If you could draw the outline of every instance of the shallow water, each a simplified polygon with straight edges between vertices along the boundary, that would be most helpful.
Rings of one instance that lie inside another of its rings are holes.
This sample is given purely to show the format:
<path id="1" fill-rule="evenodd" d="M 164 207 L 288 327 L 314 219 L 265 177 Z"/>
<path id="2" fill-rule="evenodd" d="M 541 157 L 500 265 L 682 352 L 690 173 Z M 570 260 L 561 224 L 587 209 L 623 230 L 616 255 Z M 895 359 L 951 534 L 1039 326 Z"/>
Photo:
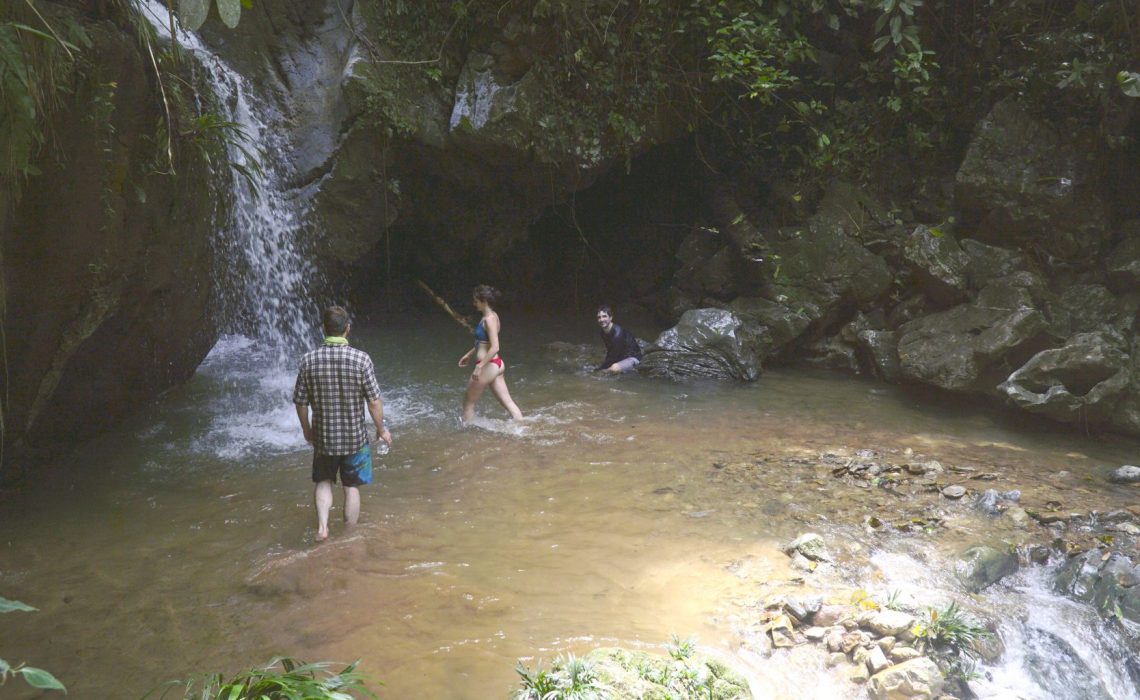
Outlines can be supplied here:
<path id="1" fill-rule="evenodd" d="M 24 493 L 0 495 L 0 594 L 41 609 L 1 619 L 0 657 L 50 669 L 80 698 L 134 698 L 163 681 L 203 670 L 237 670 L 285 653 L 305 659 L 357 660 L 389 698 L 506 698 L 516 683 L 515 664 L 615 645 L 662 649 L 674 634 L 747 669 L 759 697 L 817 698 L 862 697 L 863 692 L 822 667 L 822 655 L 806 648 L 762 659 L 742 649 L 741 620 L 755 600 L 802 580 L 778 546 L 803 531 L 819 531 L 844 553 L 864 552 L 871 564 L 835 573 L 834 579 L 852 585 L 888 584 L 892 574 L 918 562 L 927 569 L 967 542 L 1013 534 L 961 504 L 939 506 L 945 525 L 938 535 L 872 534 L 859 524 L 869 515 L 906 510 L 894 495 L 849 487 L 832 478 L 819 454 L 866 449 L 1000 472 L 1001 482 L 1024 490 L 1023 502 L 1059 497 L 1068 506 L 1140 503 L 1138 492 L 1103 482 L 1108 469 L 1137 459 L 1137 443 L 1013 427 L 997 415 L 911 396 L 855 378 L 801 371 L 767 372 L 756 385 L 675 384 L 636 377 L 600 378 L 587 370 L 602 354 L 593 329 L 519 321 L 505 314 L 504 343 L 510 389 L 527 418 L 514 425 L 488 393 L 480 402 L 477 428 L 460 429 L 457 415 L 468 371 L 454 366 L 470 340 L 457 326 L 423 319 L 405 327 L 360 328 L 354 342 L 374 355 L 396 445 L 362 495 L 362 522 L 349 532 L 341 524 L 337 491 L 332 540 L 315 545 L 309 458 L 288 399 L 293 376 L 271 368 L 255 343 L 235 337 L 223 341 L 193 379 L 125 426 L 39 472 Z M 993 687 L 1042 698 L 1011 661 L 997 670 Z M 924 596 L 951 596 L 953 584 L 935 576 L 923 587 Z M 36 697 L 9 683 L 5 697 Z M 1007 586 L 1016 605 L 1030 596 Z M 1111 688 L 1103 697 L 1136 698 Z M 588 346 L 548 347 L 565 339 Z"/>

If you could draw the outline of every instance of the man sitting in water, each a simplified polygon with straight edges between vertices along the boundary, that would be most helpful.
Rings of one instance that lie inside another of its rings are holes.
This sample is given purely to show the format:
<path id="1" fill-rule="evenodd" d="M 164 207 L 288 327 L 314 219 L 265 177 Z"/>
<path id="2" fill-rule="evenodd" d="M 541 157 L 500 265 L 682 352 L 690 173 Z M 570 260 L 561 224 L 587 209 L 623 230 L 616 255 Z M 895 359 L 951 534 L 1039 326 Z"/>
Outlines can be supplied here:
<path id="1" fill-rule="evenodd" d="M 598 308 L 597 319 L 607 353 L 604 360 L 597 370 L 613 373 L 625 373 L 633 371 L 640 363 L 642 354 L 639 342 L 634 335 L 613 322 L 611 308 L 605 304 Z"/>

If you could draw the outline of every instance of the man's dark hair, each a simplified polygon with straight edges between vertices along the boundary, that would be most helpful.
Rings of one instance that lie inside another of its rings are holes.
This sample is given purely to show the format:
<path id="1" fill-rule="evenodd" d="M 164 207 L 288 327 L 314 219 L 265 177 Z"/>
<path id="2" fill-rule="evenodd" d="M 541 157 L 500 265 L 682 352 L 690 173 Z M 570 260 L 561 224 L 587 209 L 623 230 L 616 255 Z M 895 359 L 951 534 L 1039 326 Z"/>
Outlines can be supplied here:
<path id="1" fill-rule="evenodd" d="M 604 312 L 605 313 L 612 318 L 613 315 L 610 306 L 605 304 L 601 304 L 603 305 L 598 306 L 596 313 L 600 313 Z"/>
<path id="2" fill-rule="evenodd" d="M 340 306 L 330 306 L 323 311 L 322 316 L 322 324 L 324 332 L 326 336 L 343 336 L 347 330 L 350 320 L 347 310 Z"/>

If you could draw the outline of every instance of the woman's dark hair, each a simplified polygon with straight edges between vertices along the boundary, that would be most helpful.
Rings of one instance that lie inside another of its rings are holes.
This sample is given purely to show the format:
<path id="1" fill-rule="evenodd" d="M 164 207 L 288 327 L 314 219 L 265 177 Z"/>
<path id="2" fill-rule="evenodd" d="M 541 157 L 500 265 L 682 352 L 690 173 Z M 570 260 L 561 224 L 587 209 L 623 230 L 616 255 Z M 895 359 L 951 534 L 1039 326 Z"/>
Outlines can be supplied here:
<path id="1" fill-rule="evenodd" d="M 473 298 L 488 304 L 495 302 L 501 295 L 500 291 L 489 285 L 482 284 L 475 286 L 473 293 Z"/>

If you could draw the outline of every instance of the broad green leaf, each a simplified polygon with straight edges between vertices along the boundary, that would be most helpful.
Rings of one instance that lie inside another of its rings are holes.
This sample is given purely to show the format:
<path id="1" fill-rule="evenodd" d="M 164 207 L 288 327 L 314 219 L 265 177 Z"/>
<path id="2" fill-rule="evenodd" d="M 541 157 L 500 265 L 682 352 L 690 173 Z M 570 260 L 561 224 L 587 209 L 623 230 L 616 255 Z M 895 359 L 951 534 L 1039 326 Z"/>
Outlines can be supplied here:
<path id="1" fill-rule="evenodd" d="M 18 601 L 9 600 L 0 596 L 0 613 L 5 613 L 15 611 L 36 611 L 37 609 Z"/>
<path id="2" fill-rule="evenodd" d="M 1140 97 L 1140 73 L 1121 71 L 1117 75 L 1117 81 L 1125 95 L 1132 97 Z"/>
<path id="3" fill-rule="evenodd" d="M 190 31 L 197 31 L 204 23 L 208 15 L 209 7 L 209 0 L 179 0 L 179 19 L 183 27 Z"/>
<path id="4" fill-rule="evenodd" d="M 241 4 L 243 8 L 248 10 L 253 8 L 253 4 L 252 0 L 241 0 Z"/>
<path id="5" fill-rule="evenodd" d="M 219 15 L 225 25 L 231 29 L 236 28 L 240 19 L 242 6 L 240 0 L 216 0 L 216 4 Z"/>
<path id="6" fill-rule="evenodd" d="M 18 672 L 22 674 L 26 682 L 33 687 L 43 689 L 60 690 L 66 692 L 65 686 L 50 673 L 41 669 L 30 667 L 20 668 Z"/>

